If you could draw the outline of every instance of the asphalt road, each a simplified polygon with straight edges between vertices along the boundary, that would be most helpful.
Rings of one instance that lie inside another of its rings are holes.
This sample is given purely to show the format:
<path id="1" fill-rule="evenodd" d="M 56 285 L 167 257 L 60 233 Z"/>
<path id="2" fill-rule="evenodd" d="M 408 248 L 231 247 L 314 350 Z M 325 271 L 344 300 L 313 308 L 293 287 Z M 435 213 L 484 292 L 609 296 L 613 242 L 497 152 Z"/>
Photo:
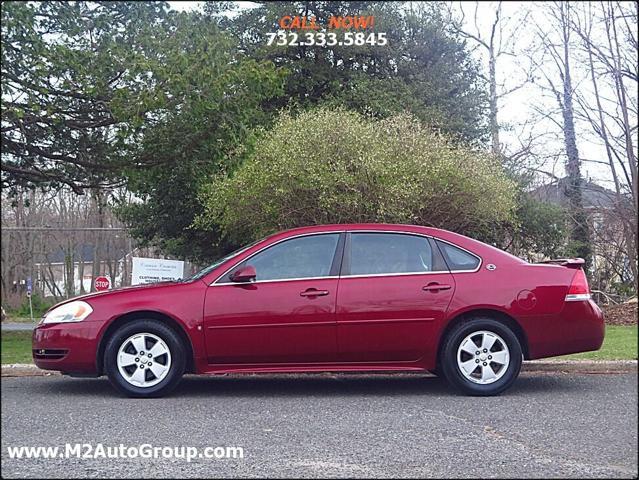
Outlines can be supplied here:
<path id="1" fill-rule="evenodd" d="M 2 474 L 3 478 L 34 477 L 392 477 L 637 477 L 637 374 L 573 374 L 528 372 L 504 395 L 494 398 L 475 398 L 456 395 L 440 379 L 417 375 L 349 375 L 187 377 L 169 399 L 133 400 L 117 396 L 106 380 L 57 377 L 2 378 Z M 196 459 L 189 463 L 181 459 L 8 459 L 7 446 L 54 446 L 68 443 L 136 446 L 146 443 L 156 446 L 242 446 L 244 459 Z"/>

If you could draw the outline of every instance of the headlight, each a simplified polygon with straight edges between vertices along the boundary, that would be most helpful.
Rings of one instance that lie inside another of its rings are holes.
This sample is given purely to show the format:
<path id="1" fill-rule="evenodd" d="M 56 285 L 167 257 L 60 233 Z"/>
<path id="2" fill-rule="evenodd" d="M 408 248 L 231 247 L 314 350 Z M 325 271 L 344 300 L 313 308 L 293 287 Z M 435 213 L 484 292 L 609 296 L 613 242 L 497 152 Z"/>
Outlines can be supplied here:
<path id="1" fill-rule="evenodd" d="M 83 301 L 73 301 L 55 308 L 47 313 L 42 320 L 42 324 L 54 323 L 77 322 L 84 320 L 93 311 L 91 306 L 87 303 Z"/>

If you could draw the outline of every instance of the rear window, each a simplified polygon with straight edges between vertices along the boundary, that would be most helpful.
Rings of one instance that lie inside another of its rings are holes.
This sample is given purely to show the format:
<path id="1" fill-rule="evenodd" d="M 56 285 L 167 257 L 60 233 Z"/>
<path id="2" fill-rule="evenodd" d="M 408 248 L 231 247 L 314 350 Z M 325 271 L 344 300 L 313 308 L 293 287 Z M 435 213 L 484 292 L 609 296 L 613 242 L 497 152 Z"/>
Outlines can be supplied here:
<path id="1" fill-rule="evenodd" d="M 444 242 L 437 240 L 437 244 L 445 258 L 446 263 L 451 271 L 471 271 L 476 270 L 480 263 L 480 259 L 476 256 L 460 248 Z"/>

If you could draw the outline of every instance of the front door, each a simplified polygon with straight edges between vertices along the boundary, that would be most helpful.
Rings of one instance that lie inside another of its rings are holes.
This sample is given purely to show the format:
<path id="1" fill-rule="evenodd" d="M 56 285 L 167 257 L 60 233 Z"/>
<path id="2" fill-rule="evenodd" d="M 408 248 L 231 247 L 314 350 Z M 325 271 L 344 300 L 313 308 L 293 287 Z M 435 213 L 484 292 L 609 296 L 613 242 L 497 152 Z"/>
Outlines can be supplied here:
<path id="1" fill-rule="evenodd" d="M 337 327 L 339 359 L 344 362 L 376 362 L 415 361 L 422 357 L 429 339 L 434 333 L 435 327 L 444 316 L 454 292 L 455 285 L 453 276 L 448 270 L 434 242 L 423 236 L 399 233 L 354 233 L 347 240 L 342 274 L 339 287 L 337 314 L 338 318 Z"/>
<path id="2" fill-rule="evenodd" d="M 343 243 L 340 233 L 308 235 L 285 240 L 264 249 L 244 261 L 210 287 L 207 291 L 204 310 L 204 323 L 208 360 L 210 364 L 260 364 L 307 363 L 336 361 L 336 320 L 335 311 L 338 280 L 337 276 Z M 256 281 L 248 283 L 233 283 L 230 279 L 234 270 L 251 264 L 256 270 Z"/>

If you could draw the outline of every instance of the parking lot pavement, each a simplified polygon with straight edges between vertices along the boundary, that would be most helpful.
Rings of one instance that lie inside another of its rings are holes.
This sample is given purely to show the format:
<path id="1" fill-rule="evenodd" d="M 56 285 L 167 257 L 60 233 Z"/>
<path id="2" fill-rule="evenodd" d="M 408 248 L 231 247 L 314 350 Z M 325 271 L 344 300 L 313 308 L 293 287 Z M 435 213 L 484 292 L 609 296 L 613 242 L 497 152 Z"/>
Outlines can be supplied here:
<path id="1" fill-rule="evenodd" d="M 524 373 L 509 392 L 494 398 L 456 396 L 441 379 L 417 375 L 332 375 L 187 377 L 169 398 L 145 400 L 120 398 L 105 379 L 74 379 L 58 376 L 2 379 L 2 470 L 4 478 L 33 477 L 371 477 L 637 477 L 637 373 L 593 375 L 530 372 Z M 137 446 L 240 446 L 245 454 L 243 459 L 195 459 L 189 463 L 181 459 L 82 459 L 9 459 L 7 446 L 58 446 L 67 443 Z"/>

